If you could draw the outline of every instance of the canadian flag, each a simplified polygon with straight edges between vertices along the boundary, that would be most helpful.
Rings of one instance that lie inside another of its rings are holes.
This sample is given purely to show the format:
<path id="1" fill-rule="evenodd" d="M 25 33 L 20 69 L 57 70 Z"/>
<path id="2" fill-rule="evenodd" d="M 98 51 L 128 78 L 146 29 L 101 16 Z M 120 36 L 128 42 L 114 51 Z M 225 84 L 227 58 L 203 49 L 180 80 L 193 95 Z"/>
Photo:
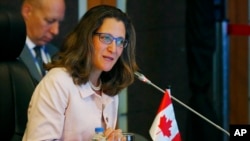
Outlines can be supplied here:
<path id="1" fill-rule="evenodd" d="M 181 137 L 179 132 L 177 123 L 175 117 L 173 106 L 170 95 L 170 90 L 166 90 L 164 94 L 164 96 L 161 102 L 161 104 L 158 110 L 157 116 L 156 117 L 149 131 L 151 137 L 153 141 L 181 141 Z"/>

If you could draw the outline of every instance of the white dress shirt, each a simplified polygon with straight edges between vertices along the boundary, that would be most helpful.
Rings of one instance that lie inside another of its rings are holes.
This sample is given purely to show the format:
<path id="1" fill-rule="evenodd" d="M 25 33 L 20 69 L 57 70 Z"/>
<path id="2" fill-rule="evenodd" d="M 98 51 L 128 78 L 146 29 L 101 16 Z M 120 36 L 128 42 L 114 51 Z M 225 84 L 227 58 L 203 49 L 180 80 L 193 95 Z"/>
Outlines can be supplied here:
<path id="1" fill-rule="evenodd" d="M 41 49 L 41 56 L 44 63 L 46 64 L 50 62 L 51 62 L 51 58 L 49 54 L 45 51 L 45 46 L 42 46 Z M 35 58 L 36 54 L 34 50 L 35 49 L 33 48 L 37 46 L 31 41 L 29 37 L 26 37 L 26 44 L 28 47 L 33 57 Z"/>
<path id="2" fill-rule="evenodd" d="M 88 83 L 79 86 L 74 84 L 71 76 L 67 72 L 64 68 L 55 68 L 50 70 L 44 78 L 40 82 L 36 88 L 33 94 L 28 110 L 28 121 L 25 133 L 22 141 L 34 141 L 49 140 L 72 141 L 90 141 L 94 133 L 94 128 L 102 125 L 102 116 L 104 117 L 106 126 L 115 129 L 117 120 L 118 108 L 118 95 L 112 97 L 102 93 L 102 97 L 93 91 Z"/>

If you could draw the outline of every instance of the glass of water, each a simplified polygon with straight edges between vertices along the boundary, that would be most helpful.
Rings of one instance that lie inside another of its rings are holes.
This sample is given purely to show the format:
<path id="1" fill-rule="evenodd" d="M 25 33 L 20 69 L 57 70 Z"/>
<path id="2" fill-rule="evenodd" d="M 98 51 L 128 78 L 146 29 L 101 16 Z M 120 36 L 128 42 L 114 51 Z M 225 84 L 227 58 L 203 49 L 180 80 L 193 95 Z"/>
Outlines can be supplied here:
<path id="1" fill-rule="evenodd" d="M 118 134 L 114 136 L 113 141 L 135 141 L 135 137 L 133 133 L 123 132 L 122 135 L 118 135 Z"/>
<path id="2" fill-rule="evenodd" d="M 122 135 L 123 133 L 123 137 L 121 141 L 135 141 L 135 137 L 133 133 L 123 132 Z"/>

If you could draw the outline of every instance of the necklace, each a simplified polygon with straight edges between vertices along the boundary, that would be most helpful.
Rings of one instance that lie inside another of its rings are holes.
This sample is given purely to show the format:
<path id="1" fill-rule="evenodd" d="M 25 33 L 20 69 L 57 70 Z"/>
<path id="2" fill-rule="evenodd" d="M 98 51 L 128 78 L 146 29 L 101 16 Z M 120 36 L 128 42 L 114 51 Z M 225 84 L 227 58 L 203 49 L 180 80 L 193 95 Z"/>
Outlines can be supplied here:
<path id="1" fill-rule="evenodd" d="M 94 86 L 91 81 L 89 81 L 90 83 L 91 88 L 96 91 L 100 91 L 101 89 L 102 83 L 101 80 L 98 86 Z"/>

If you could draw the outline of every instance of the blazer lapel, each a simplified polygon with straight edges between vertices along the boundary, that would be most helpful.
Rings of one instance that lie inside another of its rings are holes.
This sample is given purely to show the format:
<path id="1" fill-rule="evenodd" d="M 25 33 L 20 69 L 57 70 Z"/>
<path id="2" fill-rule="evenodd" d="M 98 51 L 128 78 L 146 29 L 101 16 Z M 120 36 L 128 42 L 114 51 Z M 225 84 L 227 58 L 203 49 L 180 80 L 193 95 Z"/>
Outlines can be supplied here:
<path id="1" fill-rule="evenodd" d="M 32 76 L 39 82 L 42 78 L 42 77 L 37 68 L 35 63 L 34 58 L 27 45 L 25 45 L 23 50 L 22 51 L 20 55 L 20 58 L 25 64 L 29 70 Z"/>

